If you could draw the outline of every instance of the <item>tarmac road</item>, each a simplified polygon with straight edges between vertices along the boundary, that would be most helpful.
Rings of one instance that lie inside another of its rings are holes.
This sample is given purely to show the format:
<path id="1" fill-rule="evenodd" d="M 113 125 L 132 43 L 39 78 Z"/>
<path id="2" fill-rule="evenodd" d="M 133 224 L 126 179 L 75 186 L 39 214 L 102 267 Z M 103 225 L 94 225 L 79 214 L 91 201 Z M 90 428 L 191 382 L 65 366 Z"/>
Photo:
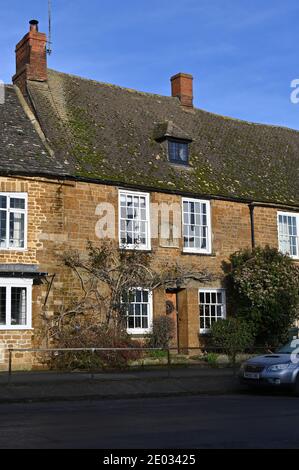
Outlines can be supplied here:
<path id="1" fill-rule="evenodd" d="M 193 449 L 236 448 L 299 448 L 299 399 L 288 396 L 246 395 L 228 395 L 224 396 L 201 396 L 143 399 L 90 401 L 32 404 L 16 404 L 0 405 L 0 449 L 6 449 L 137 449 Z"/>

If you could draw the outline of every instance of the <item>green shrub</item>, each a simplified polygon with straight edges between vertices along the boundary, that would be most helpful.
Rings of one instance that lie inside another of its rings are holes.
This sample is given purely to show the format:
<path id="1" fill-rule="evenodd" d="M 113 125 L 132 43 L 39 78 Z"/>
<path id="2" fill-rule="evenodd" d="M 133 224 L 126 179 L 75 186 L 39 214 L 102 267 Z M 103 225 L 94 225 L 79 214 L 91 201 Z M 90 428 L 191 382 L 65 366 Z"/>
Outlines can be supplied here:
<path id="1" fill-rule="evenodd" d="M 147 343 L 148 347 L 153 348 L 168 348 L 174 336 L 175 328 L 175 324 L 173 319 L 167 316 L 161 316 L 154 319 L 153 323 L 152 332 L 148 335 L 148 339 Z"/>
<path id="2" fill-rule="evenodd" d="M 230 265 L 225 268 L 228 272 L 228 291 L 232 309 L 238 317 L 243 319 L 252 324 L 257 343 L 268 346 L 276 346 L 288 340 L 288 332 L 298 318 L 299 288 L 299 268 L 290 257 L 282 254 L 276 249 L 267 247 L 265 248 L 257 248 L 253 251 L 247 250 L 235 253 L 230 258 Z"/>
<path id="3" fill-rule="evenodd" d="M 152 358 L 157 359 L 163 359 L 167 357 L 167 351 L 159 350 L 155 350 L 157 351 L 151 351 L 149 356 Z"/>
<path id="4" fill-rule="evenodd" d="M 212 342 L 215 347 L 220 348 L 223 352 L 227 354 L 233 366 L 235 366 L 237 354 L 242 353 L 247 349 L 253 346 L 254 342 L 254 337 L 250 325 L 243 320 L 232 317 L 225 320 L 215 322 L 212 327 Z"/>
<path id="5" fill-rule="evenodd" d="M 218 354 L 214 353 L 207 353 L 204 357 L 204 361 L 208 363 L 211 367 L 217 367 Z"/>

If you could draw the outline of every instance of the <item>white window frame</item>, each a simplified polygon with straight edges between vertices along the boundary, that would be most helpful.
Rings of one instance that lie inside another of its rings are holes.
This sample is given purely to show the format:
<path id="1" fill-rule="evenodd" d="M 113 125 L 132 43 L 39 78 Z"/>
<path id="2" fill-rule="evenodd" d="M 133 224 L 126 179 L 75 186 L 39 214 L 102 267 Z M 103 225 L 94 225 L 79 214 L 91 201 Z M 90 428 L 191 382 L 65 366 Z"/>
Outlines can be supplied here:
<path id="1" fill-rule="evenodd" d="M 151 230 L 150 223 L 151 225 L 150 214 L 150 197 L 149 193 L 138 192 L 134 191 L 122 190 L 120 188 L 118 196 L 118 208 L 119 212 L 118 219 L 119 244 L 121 249 L 131 250 L 150 251 L 151 249 Z M 147 225 L 146 234 L 146 244 L 141 244 L 137 245 L 133 244 L 123 244 L 121 238 L 121 195 L 136 197 L 136 196 L 140 197 L 144 197 L 146 201 L 146 227 Z"/>
<path id="2" fill-rule="evenodd" d="M 207 254 L 212 254 L 212 233 L 211 212 L 211 202 L 208 200 L 197 199 L 191 198 L 182 198 L 182 229 L 183 251 L 184 253 Z M 189 247 L 185 247 L 184 237 L 184 228 L 186 225 L 184 221 L 184 202 L 198 203 L 202 204 L 206 204 L 207 210 L 207 225 L 208 229 L 207 240 L 207 249 L 202 249 Z"/>
<path id="3" fill-rule="evenodd" d="M 211 330 L 210 328 L 201 328 L 200 321 L 200 316 L 201 318 L 200 312 L 200 308 L 201 304 L 200 299 L 200 294 L 203 293 L 209 293 L 211 294 L 216 293 L 216 296 L 218 293 L 222 293 L 223 306 L 223 310 L 221 320 L 222 320 L 226 319 L 227 315 L 226 300 L 226 289 L 220 288 L 202 288 L 198 290 L 198 295 L 199 315 L 199 330 L 200 334 L 205 335 L 203 334 L 208 334 L 212 331 Z M 219 320 L 215 320 L 220 322 L 220 317 Z"/>
<path id="4" fill-rule="evenodd" d="M 279 251 L 284 254 L 288 254 L 292 259 L 299 260 L 299 213 L 293 212 L 289 212 L 279 211 L 277 214 L 277 221 L 278 239 Z M 286 253 L 282 251 L 280 227 L 279 218 L 281 216 L 291 217 L 296 219 L 297 233 L 297 256 Z"/>
<path id="5" fill-rule="evenodd" d="M 131 291 L 139 291 L 137 290 L 149 292 L 148 293 L 148 328 L 130 328 L 127 326 L 127 333 L 131 335 L 144 335 L 149 333 L 152 331 L 153 317 L 153 292 L 148 289 L 138 288 L 132 288 Z M 126 319 L 127 324 L 128 326 L 128 321 L 129 311 Z"/>
<path id="6" fill-rule="evenodd" d="M 0 331 L 21 330 L 28 330 L 32 329 L 32 293 L 33 279 L 9 278 L 0 278 L 0 287 L 6 287 L 6 325 L 0 325 Z M 15 287 L 18 288 L 26 288 L 26 325 L 11 325 L 11 289 Z"/>
<path id="7" fill-rule="evenodd" d="M 28 222 L 28 193 L 20 193 L 0 192 L 0 196 L 5 196 L 7 199 L 7 206 L 6 210 L 7 215 L 6 236 L 6 247 L 0 247 L 0 251 L 10 251 L 23 252 L 27 250 L 27 244 Z M 10 220 L 9 214 L 12 212 L 16 212 L 24 214 L 24 248 L 17 247 L 13 247 L 9 246 L 9 218 Z M 10 198 L 24 199 L 25 203 L 25 209 L 20 209 L 10 210 Z M 5 211 L 2 208 L 1 211 Z"/>

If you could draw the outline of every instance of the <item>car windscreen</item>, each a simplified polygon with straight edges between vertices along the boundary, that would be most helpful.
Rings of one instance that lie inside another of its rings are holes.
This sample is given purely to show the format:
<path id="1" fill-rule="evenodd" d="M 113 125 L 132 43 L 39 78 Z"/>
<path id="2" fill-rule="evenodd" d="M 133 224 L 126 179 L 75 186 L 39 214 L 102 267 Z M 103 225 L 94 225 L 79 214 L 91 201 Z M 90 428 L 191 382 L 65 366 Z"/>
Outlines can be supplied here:
<path id="1" fill-rule="evenodd" d="M 299 340 L 295 340 L 278 349 L 276 352 L 280 354 L 291 354 L 295 352 L 296 349 L 299 354 Z"/>

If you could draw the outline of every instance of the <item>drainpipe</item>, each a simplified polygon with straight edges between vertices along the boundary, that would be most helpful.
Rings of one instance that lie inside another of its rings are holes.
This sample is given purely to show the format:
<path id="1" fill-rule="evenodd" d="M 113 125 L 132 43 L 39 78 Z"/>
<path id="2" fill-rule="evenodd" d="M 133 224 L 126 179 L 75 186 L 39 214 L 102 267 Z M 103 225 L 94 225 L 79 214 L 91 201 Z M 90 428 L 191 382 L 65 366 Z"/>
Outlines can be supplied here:
<path id="1" fill-rule="evenodd" d="M 252 204 L 249 204 L 250 215 L 251 231 L 251 239 L 252 249 L 255 249 L 256 244 L 255 243 L 255 227 L 254 210 L 254 203 L 250 203 Z"/>
<path id="2" fill-rule="evenodd" d="M 176 309 L 177 327 L 177 332 L 176 330 L 177 338 L 177 349 L 179 355 L 180 353 L 180 330 L 179 319 L 180 321 L 179 314 L 179 307 L 178 296 L 178 292 L 176 292 Z"/>

